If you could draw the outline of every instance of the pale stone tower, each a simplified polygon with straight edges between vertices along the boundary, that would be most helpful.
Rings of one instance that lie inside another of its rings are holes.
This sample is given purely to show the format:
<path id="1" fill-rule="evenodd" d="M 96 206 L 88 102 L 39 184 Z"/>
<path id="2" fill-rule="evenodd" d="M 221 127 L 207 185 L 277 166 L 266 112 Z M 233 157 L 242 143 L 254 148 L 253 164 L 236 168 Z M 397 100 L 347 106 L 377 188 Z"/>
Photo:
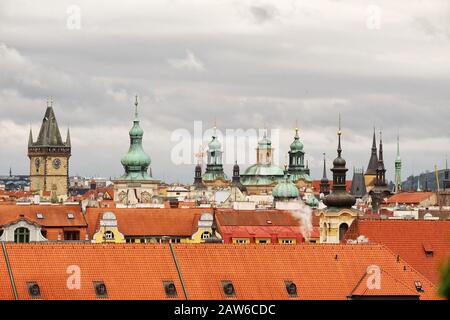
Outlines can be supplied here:
<path id="1" fill-rule="evenodd" d="M 30 160 L 30 172 L 31 190 L 43 194 L 44 191 L 50 192 L 53 201 L 59 197 L 68 195 L 69 179 L 69 159 L 71 155 L 71 143 L 69 129 L 67 132 L 66 141 L 63 142 L 58 126 L 51 101 L 47 105 L 46 111 L 39 133 L 37 141 L 33 141 L 32 129 L 30 129 L 28 145 L 28 156 Z"/>

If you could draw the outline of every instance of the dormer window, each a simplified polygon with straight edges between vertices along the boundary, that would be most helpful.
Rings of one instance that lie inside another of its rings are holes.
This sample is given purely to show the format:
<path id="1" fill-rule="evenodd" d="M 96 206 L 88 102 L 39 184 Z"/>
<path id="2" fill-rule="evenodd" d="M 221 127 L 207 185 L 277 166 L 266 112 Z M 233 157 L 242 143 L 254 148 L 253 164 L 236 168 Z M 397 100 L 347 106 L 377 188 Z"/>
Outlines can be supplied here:
<path id="1" fill-rule="evenodd" d="M 424 251 L 426 256 L 429 257 L 433 257 L 434 251 L 434 250 L 431 244 L 427 243 L 424 243 L 423 246 Z"/>

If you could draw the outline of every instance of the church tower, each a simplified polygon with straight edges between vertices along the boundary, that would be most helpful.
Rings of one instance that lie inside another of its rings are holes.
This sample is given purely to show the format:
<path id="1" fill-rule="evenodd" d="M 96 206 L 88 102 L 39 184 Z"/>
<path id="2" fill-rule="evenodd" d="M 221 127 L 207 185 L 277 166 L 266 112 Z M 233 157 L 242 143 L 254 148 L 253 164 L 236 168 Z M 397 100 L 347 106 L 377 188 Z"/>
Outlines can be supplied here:
<path id="1" fill-rule="evenodd" d="M 121 160 L 125 173 L 114 181 L 114 198 L 117 207 L 121 205 L 128 207 L 148 206 L 152 201 L 152 197 L 155 195 L 159 182 L 151 177 L 148 172 L 151 161 L 150 157 L 143 151 L 142 141 L 144 132 L 140 125 L 140 121 L 138 115 L 138 102 L 136 95 L 135 106 L 135 111 L 133 125 L 129 132 L 130 142 L 129 150 Z"/>
<path id="2" fill-rule="evenodd" d="M 401 192 L 402 188 L 401 173 L 402 164 L 399 149 L 399 136 L 397 136 L 397 152 L 395 162 L 395 193 Z"/>
<path id="3" fill-rule="evenodd" d="M 31 190 L 39 192 L 50 192 L 51 199 L 55 200 L 59 197 L 67 197 L 69 184 L 69 159 L 71 155 L 71 147 L 70 134 L 68 129 L 65 143 L 62 139 L 54 112 L 53 107 L 53 100 L 47 103 L 47 108 L 42 123 L 37 140 L 33 140 L 32 130 L 30 129 L 28 144 L 28 156 L 30 160 L 30 174 Z"/>
<path id="4" fill-rule="evenodd" d="M 298 188 L 305 187 L 309 187 L 312 185 L 312 181 L 309 175 L 309 168 L 305 167 L 304 159 L 305 153 L 303 149 L 304 147 L 300 140 L 298 127 L 296 127 L 295 132 L 294 141 L 290 144 L 289 159 L 289 163 L 288 172 L 290 176 L 290 180 L 294 182 Z"/>
<path id="5" fill-rule="evenodd" d="M 222 146 L 218 139 L 216 130 L 217 130 L 216 123 L 214 126 L 214 132 L 211 140 L 208 145 L 207 156 L 207 163 L 205 172 L 203 176 L 203 181 L 207 186 L 216 187 L 221 187 L 229 185 L 228 179 L 223 169 L 223 155 Z"/>
<path id="6" fill-rule="evenodd" d="M 383 152 L 382 134 L 380 131 L 380 140 L 379 151 L 378 164 L 376 172 L 376 176 L 375 185 L 369 193 L 371 197 L 372 207 L 372 212 L 378 214 L 381 202 L 388 196 L 390 195 L 390 192 L 386 182 L 385 176 L 386 170 L 384 165 Z"/>
<path id="7" fill-rule="evenodd" d="M 356 201 L 355 197 L 347 192 L 346 187 L 346 173 L 347 171 L 345 159 L 341 156 L 342 152 L 341 143 L 341 135 L 340 116 L 339 121 L 337 157 L 333 162 L 333 167 L 331 170 L 333 174 L 333 181 L 332 192 L 325 197 L 323 203 L 328 207 L 319 211 L 320 223 L 320 243 L 339 243 L 343 239 L 345 234 L 355 218 L 357 218 L 360 212 L 357 210 L 352 208 Z"/>

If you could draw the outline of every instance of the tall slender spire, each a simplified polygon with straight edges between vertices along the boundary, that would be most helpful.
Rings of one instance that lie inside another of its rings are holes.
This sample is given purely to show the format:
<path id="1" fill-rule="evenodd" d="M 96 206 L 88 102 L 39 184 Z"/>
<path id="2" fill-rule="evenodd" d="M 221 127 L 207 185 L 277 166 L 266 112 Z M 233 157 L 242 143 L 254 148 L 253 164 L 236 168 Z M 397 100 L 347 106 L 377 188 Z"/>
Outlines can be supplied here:
<path id="1" fill-rule="evenodd" d="M 395 191 L 396 193 L 400 192 L 402 188 L 401 173 L 402 164 L 400 155 L 399 140 L 399 133 L 397 136 L 397 153 L 396 158 L 394 163 L 395 169 Z"/>
<path id="2" fill-rule="evenodd" d="M 67 130 L 66 143 L 65 142 L 66 146 L 70 147 L 71 145 L 70 133 L 70 129 L 68 128 Z"/>
<path id="3" fill-rule="evenodd" d="M 323 153 L 323 176 L 320 182 L 320 193 L 326 195 L 330 194 L 329 193 L 329 181 L 326 174 L 326 155 L 327 154 Z"/>
<path id="4" fill-rule="evenodd" d="M 33 143 L 33 139 L 31 126 L 30 129 L 29 134 L 28 147 L 32 147 Z"/>
<path id="5" fill-rule="evenodd" d="M 377 154 L 376 139 L 375 128 L 374 126 L 373 133 L 373 138 L 371 151 L 371 155 L 368 166 L 366 171 L 366 175 L 376 175 L 376 171 L 378 166 L 378 159 Z"/>
<path id="6" fill-rule="evenodd" d="M 341 157 L 342 148 L 341 147 L 341 133 L 342 135 L 341 128 L 341 117 L 339 112 L 339 121 L 338 138 L 338 147 L 337 151 L 338 153 L 338 157 Z"/>
<path id="7" fill-rule="evenodd" d="M 322 179 L 327 179 L 328 181 L 327 177 L 326 172 L 326 155 L 327 154 L 323 153 L 323 175 Z"/>

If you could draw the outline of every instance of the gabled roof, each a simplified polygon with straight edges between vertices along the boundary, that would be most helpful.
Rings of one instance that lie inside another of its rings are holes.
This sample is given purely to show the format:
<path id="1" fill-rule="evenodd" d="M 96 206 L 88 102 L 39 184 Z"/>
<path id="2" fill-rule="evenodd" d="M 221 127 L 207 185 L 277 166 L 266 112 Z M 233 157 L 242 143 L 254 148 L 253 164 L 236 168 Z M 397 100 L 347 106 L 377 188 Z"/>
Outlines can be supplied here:
<path id="1" fill-rule="evenodd" d="M 118 227 L 119 231 L 126 236 L 191 236 L 197 229 L 198 221 L 202 213 L 212 213 L 212 208 L 172 208 L 168 209 L 152 208 L 86 208 L 86 216 L 89 224 L 88 231 L 90 238 L 98 231 L 100 221 L 104 213 L 110 211 L 114 213 L 117 219 Z"/>
<path id="2" fill-rule="evenodd" d="M 450 253 L 450 221 L 410 220 L 362 220 L 358 219 L 353 222 L 344 238 L 343 243 L 350 239 L 355 240 L 358 236 L 363 235 L 368 239 L 370 243 L 381 243 L 387 247 L 424 275 L 431 281 L 436 284 L 439 278 L 439 268 L 440 264 Z M 433 248 L 432 256 L 427 256 L 426 248 Z"/>
<path id="3" fill-rule="evenodd" d="M 79 205 L 0 205 L 0 226 L 4 226 L 14 222 L 22 218 L 45 227 L 74 227 L 78 226 L 82 227 L 86 227 L 86 221 L 85 221 Z M 42 214 L 44 218 L 40 219 L 37 216 L 38 212 Z M 68 218 L 68 213 L 73 213 L 74 218 Z"/>
<path id="4" fill-rule="evenodd" d="M 413 204 L 417 204 L 423 201 L 428 199 L 434 195 L 434 193 L 430 192 L 402 192 L 394 195 L 388 198 L 387 203 L 394 203 Z"/>

